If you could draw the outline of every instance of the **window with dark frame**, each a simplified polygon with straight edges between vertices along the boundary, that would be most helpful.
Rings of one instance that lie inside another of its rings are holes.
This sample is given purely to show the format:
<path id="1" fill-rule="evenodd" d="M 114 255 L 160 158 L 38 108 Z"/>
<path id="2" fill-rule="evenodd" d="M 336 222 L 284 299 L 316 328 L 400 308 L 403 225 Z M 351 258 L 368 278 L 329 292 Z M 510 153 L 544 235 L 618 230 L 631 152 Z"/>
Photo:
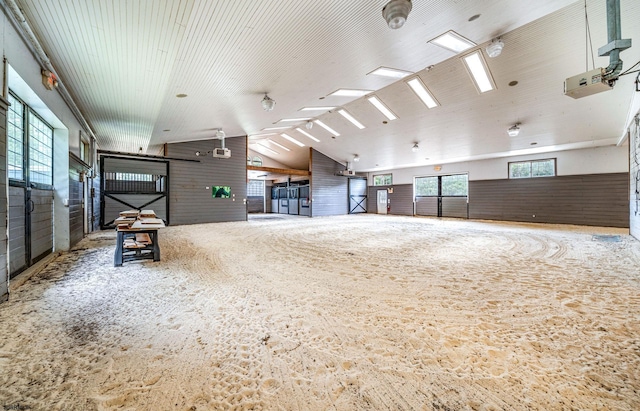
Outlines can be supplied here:
<path id="1" fill-rule="evenodd" d="M 556 176 L 556 158 L 552 159 L 547 159 L 526 161 L 512 162 L 508 163 L 509 178 L 512 179 L 526 178 L 549 177 Z"/>
<path id="2" fill-rule="evenodd" d="M 17 97 L 10 93 L 9 98 L 10 105 L 7 115 L 8 136 L 7 141 L 7 162 L 9 179 L 20 184 L 30 184 L 38 188 L 52 189 L 53 183 L 53 128 L 42 119 L 28 106 Z"/>
<path id="3" fill-rule="evenodd" d="M 392 174 L 391 173 L 387 174 L 373 175 L 373 185 L 376 186 L 392 185 Z"/>

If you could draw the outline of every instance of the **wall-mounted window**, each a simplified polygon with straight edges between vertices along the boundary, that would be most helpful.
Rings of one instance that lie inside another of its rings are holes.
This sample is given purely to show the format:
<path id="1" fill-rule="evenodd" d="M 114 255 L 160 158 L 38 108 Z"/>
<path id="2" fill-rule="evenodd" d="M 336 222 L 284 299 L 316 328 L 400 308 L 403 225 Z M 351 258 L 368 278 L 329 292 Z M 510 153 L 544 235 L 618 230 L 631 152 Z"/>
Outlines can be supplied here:
<path id="1" fill-rule="evenodd" d="M 252 165 L 255 166 L 260 167 L 263 165 L 263 161 L 261 157 L 257 156 L 255 156 L 254 158 L 253 156 Z"/>
<path id="2" fill-rule="evenodd" d="M 388 174 L 374 175 L 373 178 L 373 185 L 376 186 L 388 185 L 392 185 L 392 174 L 390 173 Z"/>
<path id="3" fill-rule="evenodd" d="M 9 179 L 18 180 L 24 180 L 24 135 L 25 131 L 24 118 L 24 104 L 10 94 L 9 99 L 10 105 L 7 114 L 7 124 L 8 128 L 7 135 L 7 149 L 8 175 Z"/>
<path id="4" fill-rule="evenodd" d="M 8 99 L 11 104 L 8 113 L 8 139 L 7 158 L 9 179 L 22 184 L 34 184 L 43 188 L 50 188 L 53 184 L 53 128 L 41 119 L 33 110 L 14 95 L 10 94 Z M 25 167 L 29 172 L 25 175 Z"/>
<path id="5" fill-rule="evenodd" d="M 441 185 L 442 196 L 468 196 L 468 174 L 459 174 L 457 175 L 448 175 L 442 176 Z"/>
<path id="6" fill-rule="evenodd" d="M 262 180 L 249 180 L 247 184 L 247 196 L 250 197 L 264 197 L 265 189 L 264 181 Z"/>
<path id="7" fill-rule="evenodd" d="M 438 176 L 432 176 L 430 177 L 417 177 L 415 180 L 415 196 L 439 196 L 438 181 Z"/>
<path id="8" fill-rule="evenodd" d="M 509 168 L 509 178 L 525 178 L 548 177 L 556 175 L 556 159 L 544 159 L 542 160 L 525 161 L 515 162 L 511 162 L 508 164 Z"/>

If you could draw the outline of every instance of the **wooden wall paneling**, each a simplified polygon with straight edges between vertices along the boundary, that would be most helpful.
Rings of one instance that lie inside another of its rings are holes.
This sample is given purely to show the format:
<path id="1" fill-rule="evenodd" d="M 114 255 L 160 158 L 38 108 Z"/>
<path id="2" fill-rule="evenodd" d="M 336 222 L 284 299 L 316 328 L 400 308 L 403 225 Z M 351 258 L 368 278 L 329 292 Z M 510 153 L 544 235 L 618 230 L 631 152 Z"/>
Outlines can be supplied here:
<path id="1" fill-rule="evenodd" d="M 8 210 L 9 214 L 8 246 L 9 260 L 9 272 L 11 279 L 25 269 L 27 264 L 26 257 L 26 248 L 25 244 L 26 240 L 25 211 L 25 188 L 21 187 L 9 186 L 9 206 Z"/>
<path id="2" fill-rule="evenodd" d="M 32 264 L 41 259 L 53 251 L 53 190 L 31 189 L 31 199 L 33 203 L 33 210 L 31 213 L 31 261 Z"/>
<path id="3" fill-rule="evenodd" d="M 467 197 L 442 197 L 442 217 L 468 218 L 468 208 Z"/>
<path id="4" fill-rule="evenodd" d="M 438 216 L 438 197 L 417 197 L 416 200 L 415 209 L 416 215 L 425 216 Z"/>
<path id="5" fill-rule="evenodd" d="M 406 215 L 410 216 L 414 215 L 413 198 L 413 184 L 403 184 L 401 185 L 377 186 L 369 186 L 368 192 L 368 196 L 371 200 L 372 204 L 376 204 L 376 207 L 370 207 L 368 211 L 370 213 L 377 213 L 377 191 L 381 189 L 393 189 L 393 192 L 387 194 L 390 208 L 388 214 L 397 215 Z"/>
<path id="6" fill-rule="evenodd" d="M 199 151 L 205 153 L 221 146 L 220 140 L 214 139 L 183 143 L 173 143 L 167 145 L 167 156 L 174 158 L 196 159 L 200 162 L 170 160 L 170 212 L 171 224 L 190 224 L 233 221 L 247 221 L 247 207 L 245 203 L 247 188 L 246 137 L 226 137 L 225 146 L 231 150 L 231 157 L 226 159 L 214 158 L 210 155 L 197 157 L 194 152 Z M 212 198 L 212 186 L 230 186 L 232 198 Z"/>
<path id="7" fill-rule="evenodd" d="M 312 153 L 311 174 L 311 215 L 314 217 L 318 216 L 341 215 L 348 214 L 348 178 L 336 174 L 345 169 L 345 166 L 314 149 L 311 149 Z"/>
<path id="8" fill-rule="evenodd" d="M 6 155 L 7 151 L 7 147 L 6 112 L 8 108 L 8 104 L 7 100 L 0 96 L 0 301 L 7 301 L 9 290 L 9 273 L 7 265 L 8 244 L 7 233 L 8 209 L 7 186 L 7 169 L 6 165 L 7 161 Z"/>
<path id="9" fill-rule="evenodd" d="M 469 217 L 475 219 L 489 219 L 511 221 L 533 222 L 600 226 L 629 227 L 629 208 L 628 197 L 629 175 L 625 173 L 548 177 L 542 178 L 469 181 Z"/>

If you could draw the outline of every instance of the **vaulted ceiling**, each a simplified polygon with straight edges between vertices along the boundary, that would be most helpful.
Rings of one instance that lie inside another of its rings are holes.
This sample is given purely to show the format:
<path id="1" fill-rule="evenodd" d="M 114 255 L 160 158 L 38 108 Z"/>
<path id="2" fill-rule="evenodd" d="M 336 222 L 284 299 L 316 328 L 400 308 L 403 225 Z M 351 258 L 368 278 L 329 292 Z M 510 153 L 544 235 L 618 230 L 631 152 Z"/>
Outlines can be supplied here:
<path id="1" fill-rule="evenodd" d="M 213 138 L 220 127 L 228 137 L 249 135 L 250 148 L 293 168 L 307 168 L 309 145 L 343 163 L 358 155 L 357 172 L 501 156 L 534 150 L 545 151 L 616 144 L 622 135 L 634 89 L 635 74 L 621 77 L 613 90 L 576 100 L 563 94 L 563 80 L 596 67 L 607 67 L 609 58 L 597 57 L 597 49 L 607 43 L 605 0 L 574 1 L 568 0 L 492 0 L 474 1 L 416 0 L 403 28 L 390 30 L 380 13 L 387 0 L 217 0 L 142 0 L 136 1 L 16 0 L 55 68 L 93 130 L 101 149 L 156 154 L 164 143 Z M 621 53 L 626 69 L 640 60 L 640 1 L 621 0 L 622 38 L 632 38 L 633 47 Z M 398 80 L 368 74 L 380 66 L 404 70 L 418 75 L 441 105 L 428 109 L 405 83 L 410 77 Z M 495 90 L 479 94 L 460 57 L 480 49 L 495 82 Z M 451 29 L 478 45 L 457 55 L 428 41 Z M 375 94 L 399 118 L 384 124 L 385 117 L 365 98 Z M 283 119 L 307 117 L 320 120 L 341 134 L 336 136 L 316 124 L 311 130 L 304 128 L 305 121 L 279 122 Z M 500 57 L 488 58 L 484 47 L 498 35 L 506 45 Z M 338 97 L 328 95 L 340 88 L 371 90 L 365 97 Z M 366 127 L 360 130 L 336 112 L 343 107 Z M 265 92 L 277 102 L 273 111 L 264 111 L 260 104 Z M 521 123 L 521 134 L 510 138 L 505 131 L 514 123 Z M 331 111 L 300 111 L 303 107 L 334 106 Z M 585 10 L 588 16 L 592 44 L 586 41 Z M 281 136 L 282 132 L 305 144 L 301 148 Z M 291 127 L 267 136 L 266 127 Z M 314 141 L 298 131 L 298 126 L 320 141 Z M 418 142 L 420 151 L 410 150 Z"/>

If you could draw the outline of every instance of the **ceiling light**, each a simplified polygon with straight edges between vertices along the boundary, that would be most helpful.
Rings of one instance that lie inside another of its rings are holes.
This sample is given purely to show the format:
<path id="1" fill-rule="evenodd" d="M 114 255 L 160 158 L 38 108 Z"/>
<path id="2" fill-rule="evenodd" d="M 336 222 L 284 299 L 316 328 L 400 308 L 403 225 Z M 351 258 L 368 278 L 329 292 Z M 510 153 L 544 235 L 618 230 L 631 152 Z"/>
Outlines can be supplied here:
<path id="1" fill-rule="evenodd" d="M 300 111 L 327 111 L 332 110 L 336 108 L 335 106 L 316 106 L 312 107 L 304 107 L 299 110 Z"/>
<path id="2" fill-rule="evenodd" d="M 372 92 L 372 90 L 350 89 L 339 89 L 328 95 L 330 96 L 347 97 L 361 97 Z"/>
<path id="3" fill-rule="evenodd" d="M 310 120 L 310 118 L 287 118 L 277 121 L 280 122 L 299 122 L 306 121 Z"/>
<path id="4" fill-rule="evenodd" d="M 260 143 L 256 143 L 255 145 L 259 146 L 264 149 L 276 155 L 279 155 L 279 153 L 264 145 Z"/>
<path id="5" fill-rule="evenodd" d="M 467 68 L 470 73 L 479 92 L 482 93 L 493 90 L 495 88 L 491 77 L 485 62 L 479 50 L 474 52 L 463 57 L 463 59 Z"/>
<path id="6" fill-rule="evenodd" d="M 412 146 L 412 152 L 416 153 L 415 152 L 419 151 L 419 146 L 417 142 Z"/>
<path id="7" fill-rule="evenodd" d="M 358 154 L 355 154 L 353 160 L 355 162 L 359 162 L 360 158 Z"/>
<path id="8" fill-rule="evenodd" d="M 286 151 L 291 151 L 290 149 L 276 142 L 271 139 L 267 139 L 267 142 L 274 145 L 279 147 L 285 150 Z"/>
<path id="9" fill-rule="evenodd" d="M 372 96 L 368 98 L 368 101 L 373 105 L 384 115 L 390 120 L 394 120 L 398 118 L 390 111 L 388 107 L 381 102 L 376 96 Z"/>
<path id="10" fill-rule="evenodd" d="M 385 67 L 380 67 L 366 75 L 374 75 L 392 78 L 398 79 L 403 78 L 414 73 L 408 71 L 391 68 Z"/>
<path id="11" fill-rule="evenodd" d="M 265 95 L 261 102 L 262 106 L 265 111 L 271 111 L 274 109 L 276 101 L 272 99 L 265 92 Z"/>
<path id="12" fill-rule="evenodd" d="M 314 120 L 314 122 L 322 127 L 334 136 L 340 136 L 340 134 L 336 131 L 321 121 L 319 120 Z"/>
<path id="13" fill-rule="evenodd" d="M 500 38 L 497 38 L 492 40 L 490 44 L 486 47 L 486 51 L 489 57 L 492 58 L 498 57 L 501 53 L 504 46 L 504 44 Z"/>
<path id="14" fill-rule="evenodd" d="M 290 136 L 284 133 L 280 135 L 286 139 L 299 146 L 299 147 L 303 147 L 306 145 L 301 142 Z"/>
<path id="15" fill-rule="evenodd" d="M 516 123 L 508 129 L 508 135 L 511 137 L 516 137 L 518 136 L 520 131 L 520 126 L 519 128 L 520 123 Z"/>
<path id="16" fill-rule="evenodd" d="M 224 131 L 220 128 L 216 131 L 216 138 L 220 139 L 224 139 L 226 135 Z"/>
<path id="17" fill-rule="evenodd" d="M 476 46 L 476 44 L 451 30 L 447 32 L 429 41 L 429 42 L 454 52 L 459 53 L 468 49 L 472 47 Z"/>
<path id="18" fill-rule="evenodd" d="M 416 77 L 406 82 L 411 88 L 414 92 L 422 101 L 428 108 L 433 108 L 439 105 L 435 98 L 431 94 L 419 77 Z"/>
<path id="19" fill-rule="evenodd" d="M 360 129 L 364 129 L 366 127 L 363 125 L 344 109 L 341 109 L 337 112 L 340 114 L 345 118 L 351 122 L 353 124 Z"/>
<path id="20" fill-rule="evenodd" d="M 288 126 L 282 126 L 280 127 L 271 127 L 262 129 L 262 131 L 266 131 L 279 130 L 288 129 L 292 127 Z"/>
<path id="21" fill-rule="evenodd" d="M 303 130 L 300 128 L 296 128 L 297 131 L 314 141 L 319 142 L 321 141 L 319 140 L 307 132 Z"/>
<path id="22" fill-rule="evenodd" d="M 258 139 L 273 135 L 278 134 L 276 133 L 264 133 L 262 134 L 252 134 L 248 136 L 250 140 L 251 139 Z"/>
<path id="23" fill-rule="evenodd" d="M 309 130 L 311 130 L 313 127 L 313 122 L 311 121 L 307 121 L 307 124 L 306 122 L 305 127 Z"/>
<path id="24" fill-rule="evenodd" d="M 410 0 L 391 0 L 383 7 L 382 12 L 383 17 L 391 29 L 397 29 L 402 27 L 405 23 L 409 13 L 412 8 L 412 4 Z"/>

